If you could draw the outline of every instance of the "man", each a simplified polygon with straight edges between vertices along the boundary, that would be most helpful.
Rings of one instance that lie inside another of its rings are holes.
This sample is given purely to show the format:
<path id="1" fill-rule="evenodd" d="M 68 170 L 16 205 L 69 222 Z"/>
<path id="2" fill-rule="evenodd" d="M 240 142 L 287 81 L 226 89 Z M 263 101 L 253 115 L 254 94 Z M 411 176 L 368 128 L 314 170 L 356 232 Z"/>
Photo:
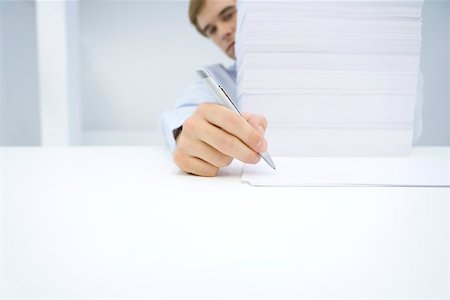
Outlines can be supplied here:
<path id="1" fill-rule="evenodd" d="M 214 96 L 209 91 L 200 78 L 185 92 L 178 102 L 175 110 L 165 112 L 160 120 L 167 142 L 173 153 L 174 162 L 185 172 L 203 176 L 215 176 L 220 168 L 229 165 L 234 158 L 238 159 L 246 163 L 257 163 L 260 159 L 258 152 L 264 152 L 267 148 L 267 143 L 263 136 L 268 123 L 263 116 L 244 114 L 244 118 L 217 103 Z M 201 34 L 210 39 L 230 58 L 235 59 L 234 44 L 234 37 L 236 29 L 236 0 L 190 0 L 189 15 L 191 22 Z M 421 112 L 422 108 L 422 75 L 419 80 L 414 120 L 414 141 L 418 140 L 422 130 Z M 235 64 L 226 70 L 232 76 L 236 76 Z"/>
<path id="2" fill-rule="evenodd" d="M 260 159 L 259 153 L 267 150 L 267 143 L 264 137 L 264 132 L 267 126 L 267 120 L 262 116 L 247 114 L 243 117 L 216 102 L 215 97 L 207 89 L 203 82 L 199 78 L 186 92 L 177 104 L 177 108 L 173 111 L 166 111 L 161 118 L 161 124 L 168 143 L 172 150 L 175 163 L 185 172 L 202 176 L 215 176 L 220 168 L 229 165 L 234 158 L 246 163 L 257 163 Z M 191 22 L 201 34 L 212 40 L 228 57 L 235 59 L 234 46 L 234 36 L 236 28 L 236 0 L 190 0 L 189 13 Z M 226 70 L 232 76 L 236 76 L 235 64 Z"/>

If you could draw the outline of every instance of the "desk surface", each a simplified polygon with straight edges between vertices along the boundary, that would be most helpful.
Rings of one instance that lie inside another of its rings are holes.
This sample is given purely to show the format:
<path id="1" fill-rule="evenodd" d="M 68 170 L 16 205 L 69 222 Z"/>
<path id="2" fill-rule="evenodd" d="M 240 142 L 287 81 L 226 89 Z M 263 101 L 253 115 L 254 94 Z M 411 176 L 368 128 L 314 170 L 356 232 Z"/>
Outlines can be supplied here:
<path id="1" fill-rule="evenodd" d="M 194 297 L 328 297 L 383 298 L 416 297 L 446 299 L 450 298 L 450 188 L 374 188 L 254 187 L 239 181 L 243 164 L 236 162 L 221 171 L 219 177 L 207 178 L 186 175 L 178 171 L 166 149 L 157 147 L 77 147 L 73 148 L 0 148 L 0 262 L 0 282 L 4 297 Z"/>

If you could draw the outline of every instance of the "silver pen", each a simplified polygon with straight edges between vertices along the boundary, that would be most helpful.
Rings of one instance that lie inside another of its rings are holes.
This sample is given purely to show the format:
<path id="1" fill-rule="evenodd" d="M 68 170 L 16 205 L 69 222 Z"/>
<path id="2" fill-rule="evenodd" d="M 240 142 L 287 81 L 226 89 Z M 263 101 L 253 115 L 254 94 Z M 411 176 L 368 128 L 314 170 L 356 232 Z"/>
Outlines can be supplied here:
<path id="1" fill-rule="evenodd" d="M 196 71 L 199 76 L 204 80 L 206 84 L 216 97 L 219 102 L 224 106 L 236 112 L 241 115 L 240 111 L 238 109 L 231 100 L 223 89 L 209 74 L 206 70 L 202 69 Z M 276 169 L 273 161 L 267 151 L 258 154 L 267 162 L 267 163 L 271 168 Z"/>

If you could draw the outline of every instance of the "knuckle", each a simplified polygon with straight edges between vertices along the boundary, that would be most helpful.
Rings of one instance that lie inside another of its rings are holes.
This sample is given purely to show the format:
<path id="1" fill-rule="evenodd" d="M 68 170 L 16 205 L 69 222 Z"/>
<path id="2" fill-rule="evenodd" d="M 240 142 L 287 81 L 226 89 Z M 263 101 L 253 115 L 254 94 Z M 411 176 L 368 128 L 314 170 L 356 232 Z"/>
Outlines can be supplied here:
<path id="1" fill-rule="evenodd" d="M 196 123 L 197 123 L 194 117 L 188 117 L 183 124 L 183 131 L 188 132 L 194 132 L 196 127 Z"/>
<path id="2" fill-rule="evenodd" d="M 218 158 L 218 167 L 225 167 L 231 164 L 231 163 L 233 159 L 234 158 L 232 158 L 228 156 L 224 155 Z"/>
<path id="3" fill-rule="evenodd" d="M 219 168 L 212 166 L 213 167 L 209 168 L 208 172 L 208 176 L 213 177 L 217 175 Z"/>
<path id="4" fill-rule="evenodd" d="M 261 118 L 261 123 L 264 128 L 266 128 L 268 123 L 266 117 L 262 116 L 260 116 Z"/>
<path id="5" fill-rule="evenodd" d="M 255 123 L 261 126 L 266 127 L 267 125 L 267 119 L 262 115 L 254 115 L 254 118 L 253 119 Z"/>
<path id="6" fill-rule="evenodd" d="M 258 142 L 261 140 L 261 136 L 260 135 L 256 130 L 254 130 L 251 131 L 248 137 L 248 141 L 251 147 L 256 147 Z"/>
<path id="7" fill-rule="evenodd" d="M 202 103 L 198 105 L 196 111 L 196 112 L 200 113 L 204 113 L 205 111 L 205 107 L 206 107 L 205 103 Z"/>
<path id="8" fill-rule="evenodd" d="M 234 148 L 235 140 L 232 136 L 227 136 L 220 138 L 220 139 L 218 143 L 219 150 L 222 152 L 230 153 Z"/>
<path id="9" fill-rule="evenodd" d="M 207 113 L 210 109 L 211 108 L 211 104 L 206 102 L 204 103 L 199 104 L 196 110 L 198 113 L 203 114 Z"/>
<path id="10" fill-rule="evenodd" d="M 234 114 L 230 115 L 230 114 L 226 116 L 225 115 L 223 122 L 223 126 L 229 131 L 233 133 L 237 132 L 239 125 L 239 120 L 237 120 L 235 115 Z"/>

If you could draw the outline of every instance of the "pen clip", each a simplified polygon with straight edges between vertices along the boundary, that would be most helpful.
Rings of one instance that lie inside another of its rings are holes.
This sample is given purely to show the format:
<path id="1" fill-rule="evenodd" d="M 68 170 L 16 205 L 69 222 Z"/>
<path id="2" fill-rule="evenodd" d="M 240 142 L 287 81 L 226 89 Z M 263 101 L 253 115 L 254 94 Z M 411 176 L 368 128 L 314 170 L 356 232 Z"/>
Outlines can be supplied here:
<path id="1" fill-rule="evenodd" d="M 218 84 L 219 87 L 228 99 L 231 104 L 232 104 L 236 111 L 240 114 L 240 112 L 234 103 L 222 87 Z"/>

